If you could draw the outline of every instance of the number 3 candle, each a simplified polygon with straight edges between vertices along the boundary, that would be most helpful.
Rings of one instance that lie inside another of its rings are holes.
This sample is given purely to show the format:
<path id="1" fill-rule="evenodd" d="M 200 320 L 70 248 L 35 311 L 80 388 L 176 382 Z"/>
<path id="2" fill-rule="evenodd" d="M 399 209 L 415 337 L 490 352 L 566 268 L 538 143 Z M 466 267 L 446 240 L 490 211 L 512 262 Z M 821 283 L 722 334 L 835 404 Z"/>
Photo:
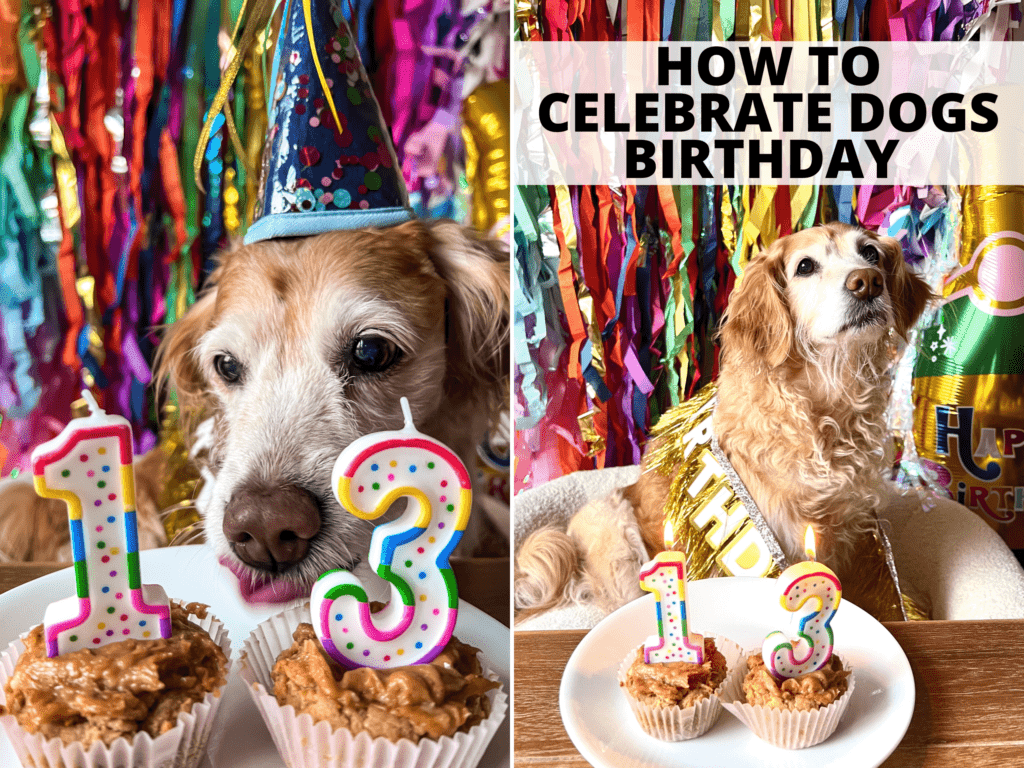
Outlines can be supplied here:
<path id="1" fill-rule="evenodd" d="M 686 576 L 685 553 L 674 551 L 663 551 L 657 554 L 654 560 L 644 565 L 640 574 L 640 584 L 643 589 L 654 593 L 657 601 L 658 637 L 650 636 L 643 646 L 646 664 L 669 662 L 703 663 L 703 636 L 689 631 L 686 607 Z M 665 524 L 665 545 L 667 550 L 671 547 L 671 524 Z"/>
<path id="2" fill-rule="evenodd" d="M 391 600 L 383 610 L 371 615 L 366 591 L 360 579 L 349 571 L 335 570 L 321 575 L 311 593 L 311 611 L 314 627 L 325 650 L 340 663 L 350 668 L 362 666 L 384 668 L 429 662 L 439 654 L 451 637 L 458 611 L 457 587 L 448 559 L 467 525 L 471 508 L 471 484 L 467 470 L 457 456 L 443 444 L 415 430 L 406 398 L 400 400 L 406 423 L 403 430 L 377 433 L 359 438 L 342 451 L 335 465 L 332 481 L 338 501 L 353 514 L 364 519 L 377 519 L 399 498 L 408 497 L 408 506 L 399 519 L 377 526 L 372 535 L 368 561 L 377 574 L 391 584 Z"/>
<path id="3" fill-rule="evenodd" d="M 168 638 L 171 633 L 169 603 L 162 587 L 141 584 L 134 493 L 132 438 L 129 422 L 120 417 L 103 412 L 89 391 L 82 391 L 92 415 L 72 420 L 58 436 L 36 448 L 31 457 L 36 491 L 40 496 L 61 499 L 67 503 L 76 583 L 76 595 L 48 605 L 44 617 L 44 631 L 48 657 L 127 639 Z"/>
<path id="4" fill-rule="evenodd" d="M 825 565 L 815 562 L 814 532 L 809 526 L 805 539 L 805 550 L 809 560 L 790 566 L 777 578 L 781 593 L 780 600 L 782 607 L 793 615 L 798 625 L 796 638 L 792 639 L 779 630 L 766 636 L 762 649 L 762 657 L 767 667 L 777 679 L 797 677 L 822 668 L 830 661 L 833 650 L 833 633 L 830 624 L 841 600 L 841 585 L 835 573 Z"/>

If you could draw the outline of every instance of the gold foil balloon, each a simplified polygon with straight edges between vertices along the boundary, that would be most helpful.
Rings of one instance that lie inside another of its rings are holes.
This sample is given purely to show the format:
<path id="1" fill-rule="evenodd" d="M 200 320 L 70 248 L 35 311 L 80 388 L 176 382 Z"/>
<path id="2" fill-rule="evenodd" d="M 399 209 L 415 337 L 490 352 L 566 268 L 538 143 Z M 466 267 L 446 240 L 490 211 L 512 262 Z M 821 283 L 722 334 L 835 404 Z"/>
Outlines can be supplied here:
<path id="1" fill-rule="evenodd" d="M 915 439 L 922 461 L 956 500 L 974 510 L 1014 548 L 1024 548 L 1024 186 L 972 186 L 964 188 L 960 267 L 946 276 L 939 322 L 923 331 L 923 345 L 915 371 Z"/>
<path id="2" fill-rule="evenodd" d="M 498 238 L 506 237 L 510 229 L 510 123 L 509 112 L 510 94 L 509 79 L 504 79 L 478 86 L 464 101 L 462 134 L 466 150 L 466 175 L 472 197 L 471 212 L 471 223 L 479 231 L 489 233 Z"/>

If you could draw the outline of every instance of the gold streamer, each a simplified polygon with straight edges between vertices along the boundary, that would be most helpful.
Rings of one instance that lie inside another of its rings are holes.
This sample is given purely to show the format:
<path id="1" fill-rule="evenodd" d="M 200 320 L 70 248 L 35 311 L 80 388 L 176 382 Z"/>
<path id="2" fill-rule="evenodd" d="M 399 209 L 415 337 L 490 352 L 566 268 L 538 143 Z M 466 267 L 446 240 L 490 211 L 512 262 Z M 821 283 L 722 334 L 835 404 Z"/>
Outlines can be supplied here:
<path id="1" fill-rule="evenodd" d="M 223 110 L 228 131 L 238 157 L 245 162 L 247 157 L 236 129 L 227 100 L 231 89 L 244 61 L 246 53 L 250 50 L 257 36 L 267 25 L 275 9 L 275 0 L 253 0 L 252 12 L 243 32 L 240 43 L 236 44 L 250 0 L 244 0 L 231 37 L 231 57 L 201 130 L 193 163 L 195 181 L 198 188 L 205 192 L 201 182 L 201 169 L 207 146 L 211 137 L 211 129 L 215 116 Z M 247 173 L 251 173 L 252 169 L 247 168 Z"/>
<path id="2" fill-rule="evenodd" d="M 158 448 L 164 455 L 166 463 L 162 476 L 164 484 L 157 499 L 157 504 L 163 515 L 163 523 L 169 541 L 176 544 L 175 539 L 196 530 L 202 521 L 193 501 L 201 485 L 201 478 L 189 456 L 189 451 L 181 428 L 177 405 L 166 405 L 163 409 L 163 416 L 161 428 L 161 440 Z"/>
<path id="3" fill-rule="evenodd" d="M 62 133 L 52 113 L 50 117 L 51 139 L 51 145 L 55 158 L 55 178 L 57 191 L 60 199 L 60 212 L 62 216 L 64 225 L 69 230 L 73 229 L 81 219 L 81 210 L 79 206 L 77 184 L 77 175 Z"/>
<path id="4" fill-rule="evenodd" d="M 343 127 L 338 115 L 331 91 L 322 69 L 315 43 L 313 31 L 311 11 L 311 0 L 302 0 L 308 41 L 312 58 L 324 93 L 335 122 L 335 128 L 339 133 L 343 131 Z"/>

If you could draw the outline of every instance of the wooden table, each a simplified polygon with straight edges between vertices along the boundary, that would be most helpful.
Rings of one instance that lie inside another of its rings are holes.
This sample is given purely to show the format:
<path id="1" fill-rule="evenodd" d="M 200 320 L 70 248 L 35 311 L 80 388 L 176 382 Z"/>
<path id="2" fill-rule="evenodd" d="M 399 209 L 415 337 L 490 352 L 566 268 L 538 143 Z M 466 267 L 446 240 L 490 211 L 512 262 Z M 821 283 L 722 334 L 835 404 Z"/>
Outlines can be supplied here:
<path id="1" fill-rule="evenodd" d="M 883 768 L 1000 768 L 1024 765 L 1024 678 L 1020 668 L 1024 658 L 1024 620 L 1007 621 L 886 623 L 887 627 L 907 654 L 916 682 L 916 703 L 909 730 Z M 558 694 L 562 673 L 571 654 L 586 633 L 581 631 L 531 631 L 514 633 L 514 765 L 538 767 L 588 766 L 564 730 L 558 706 Z M 967 655 L 959 648 L 970 642 L 972 651 Z"/>
<path id="2" fill-rule="evenodd" d="M 451 564 L 459 584 L 459 596 L 509 627 L 510 616 L 510 579 L 509 558 L 453 558 Z M 0 563 L 0 593 L 44 575 L 69 566 L 63 563 Z"/>

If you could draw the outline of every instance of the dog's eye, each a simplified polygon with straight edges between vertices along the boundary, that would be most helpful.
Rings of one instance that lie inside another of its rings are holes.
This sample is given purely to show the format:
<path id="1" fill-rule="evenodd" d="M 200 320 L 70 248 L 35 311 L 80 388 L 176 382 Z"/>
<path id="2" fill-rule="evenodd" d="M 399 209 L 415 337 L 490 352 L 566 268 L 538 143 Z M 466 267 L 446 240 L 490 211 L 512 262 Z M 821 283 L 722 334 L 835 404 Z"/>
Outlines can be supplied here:
<path id="1" fill-rule="evenodd" d="M 229 385 L 237 383 L 241 380 L 243 371 L 241 363 L 230 354 L 220 354 L 215 357 L 213 362 L 215 371 L 222 380 Z"/>
<path id="2" fill-rule="evenodd" d="M 877 265 L 879 260 L 879 253 L 877 248 L 873 245 L 867 244 L 860 249 L 859 254 L 864 260 L 873 265 Z"/>
<path id="3" fill-rule="evenodd" d="M 801 276 L 807 276 L 813 274 L 818 266 L 813 259 L 807 258 L 803 258 L 798 265 L 795 274 Z"/>
<path id="4" fill-rule="evenodd" d="M 352 345 L 351 358 L 354 366 L 364 372 L 375 373 L 385 371 L 396 363 L 401 356 L 401 350 L 391 341 L 381 336 L 372 335 L 357 337 Z"/>

